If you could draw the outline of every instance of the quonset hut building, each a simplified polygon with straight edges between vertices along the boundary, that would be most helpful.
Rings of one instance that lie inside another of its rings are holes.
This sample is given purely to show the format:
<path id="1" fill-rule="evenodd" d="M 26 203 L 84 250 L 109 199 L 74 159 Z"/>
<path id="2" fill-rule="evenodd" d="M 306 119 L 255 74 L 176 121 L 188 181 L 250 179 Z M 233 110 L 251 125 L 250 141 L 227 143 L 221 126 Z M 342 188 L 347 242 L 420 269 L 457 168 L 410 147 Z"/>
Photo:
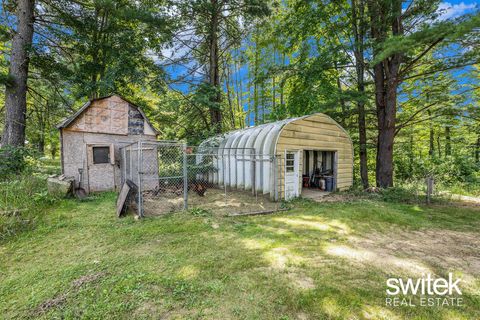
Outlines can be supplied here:
<path id="1" fill-rule="evenodd" d="M 300 196 L 304 190 L 345 190 L 353 184 L 353 144 L 348 134 L 340 125 L 327 115 L 319 113 L 297 118 L 293 118 L 234 131 L 210 138 L 199 145 L 199 153 L 212 153 L 217 156 L 213 163 L 215 170 L 208 175 L 209 182 L 215 184 L 243 190 L 256 190 L 257 194 L 267 195 L 273 200 L 289 199 Z M 199 155 L 196 161 L 200 162 L 203 157 Z"/>

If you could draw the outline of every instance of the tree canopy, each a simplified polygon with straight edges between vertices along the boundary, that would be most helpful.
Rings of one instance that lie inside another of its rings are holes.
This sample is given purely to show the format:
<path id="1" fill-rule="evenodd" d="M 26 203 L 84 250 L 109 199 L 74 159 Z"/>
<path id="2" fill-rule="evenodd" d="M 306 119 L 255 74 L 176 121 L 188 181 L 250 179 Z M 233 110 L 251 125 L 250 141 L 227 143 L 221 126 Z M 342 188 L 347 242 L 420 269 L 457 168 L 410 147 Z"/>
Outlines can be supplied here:
<path id="1" fill-rule="evenodd" d="M 117 92 L 143 106 L 147 114 L 160 131 L 162 139 L 182 139 L 193 145 L 214 134 L 280 119 L 318 112 L 325 112 L 348 130 L 355 144 L 356 181 L 365 188 L 374 183 L 380 187 L 390 187 L 397 181 L 422 178 L 432 174 L 459 181 L 477 181 L 480 154 L 479 73 L 479 33 L 480 17 L 477 7 L 454 13 L 440 1 L 358 0 L 340 1 L 262 0 L 153 0 L 143 1 L 121 0 L 17 0 L 3 2 L 0 31 L 0 82 L 4 88 L 0 93 L 2 145 L 27 146 L 54 158 L 59 152 L 55 123 L 76 110 L 87 100 Z"/>

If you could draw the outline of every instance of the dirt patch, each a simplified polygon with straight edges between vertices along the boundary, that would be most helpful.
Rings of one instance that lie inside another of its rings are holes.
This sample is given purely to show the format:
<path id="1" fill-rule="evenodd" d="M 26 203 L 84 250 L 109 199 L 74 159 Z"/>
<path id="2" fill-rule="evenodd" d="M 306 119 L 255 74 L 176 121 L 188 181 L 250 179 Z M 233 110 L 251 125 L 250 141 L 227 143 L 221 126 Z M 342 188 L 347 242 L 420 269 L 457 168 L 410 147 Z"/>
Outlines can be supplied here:
<path id="1" fill-rule="evenodd" d="M 434 266 L 438 266 L 445 270 L 461 270 L 473 274 L 480 275 L 480 236 L 476 233 L 437 229 L 429 229 L 409 232 L 401 232 L 387 238 L 385 236 L 373 235 L 373 239 L 377 242 L 376 246 L 380 249 L 387 250 L 422 261 L 427 264 Z M 371 243 L 366 243 L 366 248 L 370 247 Z"/>
<path id="2" fill-rule="evenodd" d="M 101 273 L 96 273 L 88 275 L 83 276 L 77 279 L 72 282 L 72 287 L 76 289 L 77 289 L 88 283 L 95 281 L 100 278 L 104 276 L 106 274 L 103 272 L 99 272 Z"/>
<path id="3" fill-rule="evenodd" d="M 47 300 L 38 306 L 35 312 L 33 313 L 36 315 L 40 315 L 47 312 L 49 310 L 53 308 L 57 308 L 65 303 L 67 299 L 67 293 L 63 293 L 51 299 Z"/>
<path id="4" fill-rule="evenodd" d="M 102 277 L 106 275 L 105 271 L 93 274 L 85 275 L 73 281 L 72 282 L 70 287 L 64 292 L 55 296 L 54 298 L 46 300 L 37 307 L 33 313 L 34 316 L 38 316 L 47 312 L 51 309 L 61 307 L 67 300 L 68 296 L 73 294 L 77 292 L 83 286 L 88 283 L 93 282 Z"/>
<path id="5" fill-rule="evenodd" d="M 349 202 L 361 199 L 365 199 L 367 197 L 365 196 L 357 196 L 352 194 L 344 193 L 331 193 L 319 198 L 314 200 L 317 202 Z"/>
<path id="6" fill-rule="evenodd" d="M 215 188 L 208 188 L 204 194 L 200 196 L 195 192 L 188 192 L 188 205 L 189 209 L 198 208 L 207 210 L 216 215 L 225 216 L 230 214 L 241 213 L 265 211 L 276 211 L 279 207 L 279 203 L 269 200 L 267 195 L 262 195 L 254 196 L 251 192 L 240 190 L 235 190 L 227 191 L 226 196 L 224 190 Z M 145 215 L 155 216 L 178 211 L 183 210 L 183 195 L 169 195 L 159 194 L 154 197 L 150 196 L 144 198 L 144 207 Z"/>
<path id="7" fill-rule="evenodd" d="M 311 290 L 316 288 L 314 281 L 311 277 L 307 276 L 304 274 L 297 272 L 293 272 L 291 273 L 287 273 L 287 276 L 293 286 L 298 289 L 303 290 Z"/>
<path id="8" fill-rule="evenodd" d="M 480 199 L 479 197 L 467 196 L 458 194 L 454 194 L 447 192 L 440 192 L 440 195 L 452 201 L 459 203 L 464 203 L 469 204 L 473 206 L 480 206 Z"/>
<path id="9" fill-rule="evenodd" d="M 364 237 L 350 237 L 350 245 L 332 245 L 326 250 L 329 254 L 346 258 L 358 263 L 374 265 L 387 272 L 397 272 L 417 274 L 460 271 L 475 277 L 480 276 L 480 236 L 476 233 L 437 229 L 433 229 L 413 231 L 404 231 L 396 229 L 386 233 L 371 233 Z"/>

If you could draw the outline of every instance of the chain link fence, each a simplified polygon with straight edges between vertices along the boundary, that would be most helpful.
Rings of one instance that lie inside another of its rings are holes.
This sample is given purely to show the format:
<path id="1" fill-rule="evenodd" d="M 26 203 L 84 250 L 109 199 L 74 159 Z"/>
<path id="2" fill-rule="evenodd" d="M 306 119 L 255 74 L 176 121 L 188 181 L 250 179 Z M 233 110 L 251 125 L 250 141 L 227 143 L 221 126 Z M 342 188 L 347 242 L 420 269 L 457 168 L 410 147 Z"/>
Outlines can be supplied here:
<path id="1" fill-rule="evenodd" d="M 184 210 L 191 210 L 198 214 L 234 215 L 273 212 L 279 209 L 277 186 L 271 189 L 272 181 L 277 181 L 277 158 L 269 155 L 256 154 L 254 148 L 211 148 L 189 147 L 184 144 L 172 141 L 151 142 L 147 141 L 141 141 L 122 148 L 122 184 L 128 180 L 137 186 L 134 208 L 140 216 L 154 216 Z"/>

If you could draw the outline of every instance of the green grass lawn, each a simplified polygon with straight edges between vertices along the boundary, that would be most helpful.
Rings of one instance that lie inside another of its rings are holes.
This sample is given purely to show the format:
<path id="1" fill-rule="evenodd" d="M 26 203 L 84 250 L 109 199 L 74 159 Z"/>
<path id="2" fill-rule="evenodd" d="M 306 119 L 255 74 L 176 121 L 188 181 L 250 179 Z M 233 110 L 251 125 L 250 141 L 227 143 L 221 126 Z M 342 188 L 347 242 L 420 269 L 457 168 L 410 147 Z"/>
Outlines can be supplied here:
<path id="1" fill-rule="evenodd" d="M 436 206 L 429 208 L 417 205 L 395 204 L 372 200 L 359 200 L 341 203 L 311 203 L 298 200 L 290 211 L 264 216 L 233 218 L 209 216 L 195 216 L 187 212 L 135 221 L 131 216 L 117 220 L 114 213 L 115 194 L 104 194 L 87 201 L 63 200 L 47 212 L 33 230 L 29 230 L 0 243 L 0 318 L 177 319 L 480 319 L 480 210 L 468 207 Z M 444 277 L 449 271 L 462 278 L 464 307 L 385 307 L 386 279 L 390 277 L 420 277 L 422 272 L 430 272 Z"/>

